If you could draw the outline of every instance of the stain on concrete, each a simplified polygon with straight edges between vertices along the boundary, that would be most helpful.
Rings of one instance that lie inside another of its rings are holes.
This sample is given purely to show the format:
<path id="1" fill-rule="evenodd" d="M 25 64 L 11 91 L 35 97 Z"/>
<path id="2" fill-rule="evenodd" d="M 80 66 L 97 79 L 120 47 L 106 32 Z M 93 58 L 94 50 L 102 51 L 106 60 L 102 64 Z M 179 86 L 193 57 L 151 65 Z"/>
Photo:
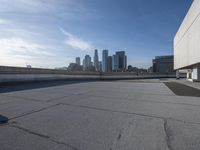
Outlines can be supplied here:
<path id="1" fill-rule="evenodd" d="M 189 96 L 196 97 L 200 97 L 200 90 L 186 85 L 175 82 L 164 82 L 165 85 L 172 91 L 177 95 L 180 96 Z"/>

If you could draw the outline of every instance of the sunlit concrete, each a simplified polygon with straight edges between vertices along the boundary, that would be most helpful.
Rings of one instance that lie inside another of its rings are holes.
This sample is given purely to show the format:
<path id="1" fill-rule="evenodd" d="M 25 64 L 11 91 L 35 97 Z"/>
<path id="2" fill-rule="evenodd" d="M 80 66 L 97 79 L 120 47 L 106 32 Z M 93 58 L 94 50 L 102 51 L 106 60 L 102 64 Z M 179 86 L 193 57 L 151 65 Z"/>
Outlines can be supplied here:
<path id="1" fill-rule="evenodd" d="M 172 81 L 170 80 L 160 80 L 135 80 L 112 82 L 94 82 L 74 83 L 49 87 L 38 88 L 26 90 L 5 92 L 0 94 L 0 114 L 7 117 L 10 121 L 6 124 L 0 125 L 0 141 L 1 149 L 10 150 L 58 150 L 134 150 L 132 149 L 141 150 L 147 149 L 150 150 L 195 150 L 200 148 L 200 97 L 189 97 L 177 96 L 162 83 Z"/>

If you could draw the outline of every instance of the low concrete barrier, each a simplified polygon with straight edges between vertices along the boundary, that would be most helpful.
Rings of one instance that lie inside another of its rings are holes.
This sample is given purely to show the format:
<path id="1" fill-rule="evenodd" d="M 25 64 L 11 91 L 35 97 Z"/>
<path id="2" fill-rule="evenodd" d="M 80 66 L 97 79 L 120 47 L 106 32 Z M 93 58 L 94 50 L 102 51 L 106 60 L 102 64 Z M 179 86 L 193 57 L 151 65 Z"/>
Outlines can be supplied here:
<path id="1" fill-rule="evenodd" d="M 175 75 L 161 75 L 151 74 L 139 75 L 139 76 L 134 73 L 127 73 L 129 72 L 123 73 L 110 73 L 90 72 L 69 72 L 66 70 L 47 69 L 33 68 L 14 67 L 0 66 L 0 83 L 20 82 L 29 82 L 38 81 L 57 80 L 119 80 L 138 79 L 142 79 L 161 78 L 175 78 Z"/>

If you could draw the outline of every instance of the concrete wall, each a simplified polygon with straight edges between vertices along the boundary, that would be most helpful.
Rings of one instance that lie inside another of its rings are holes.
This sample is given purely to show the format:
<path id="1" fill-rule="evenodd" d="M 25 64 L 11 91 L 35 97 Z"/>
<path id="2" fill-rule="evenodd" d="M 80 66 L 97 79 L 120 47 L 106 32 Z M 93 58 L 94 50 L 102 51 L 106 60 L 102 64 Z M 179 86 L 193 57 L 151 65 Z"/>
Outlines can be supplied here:
<path id="1" fill-rule="evenodd" d="M 195 81 L 200 81 L 200 66 L 194 66 L 193 70 L 192 71 L 192 79 Z"/>
<path id="2" fill-rule="evenodd" d="M 175 69 L 190 68 L 190 66 L 196 64 L 200 63 L 200 0 L 194 0 L 192 5 L 189 11 L 181 25 L 174 39 L 174 67 Z"/>
<path id="3" fill-rule="evenodd" d="M 62 75 L 56 74 L 58 75 L 52 74 L 0 74 L 0 83 L 4 83 L 17 82 L 27 82 L 38 81 L 42 81 L 59 80 L 99 80 L 99 75 Z"/>
<path id="4" fill-rule="evenodd" d="M 34 68 L 11 67 L 2 66 L 0 66 L 0 85 L 1 83 L 20 82 L 41 81 L 52 80 L 112 80 L 131 79 L 139 79 L 158 78 L 175 78 L 175 75 L 161 75 L 157 74 L 147 75 L 149 74 L 144 75 L 140 75 L 138 76 L 134 73 L 127 73 L 129 72 L 123 73 L 109 73 L 89 72 L 69 72 L 65 70 L 44 69 Z"/>
<path id="5" fill-rule="evenodd" d="M 82 75 L 99 75 L 99 73 L 97 72 L 70 72 L 66 70 L 62 70 L 50 69 L 32 68 L 18 67 L 1 66 L 0 66 L 0 74 L 49 74 L 53 75 L 51 74 L 67 75 L 71 75 L 75 74 Z"/>
<path id="6" fill-rule="evenodd" d="M 3 83 L 23 82 L 43 81 L 58 80 L 69 80 L 73 81 L 86 80 L 98 81 L 103 80 L 120 80 L 137 79 L 151 79 L 168 78 L 175 78 L 175 75 L 142 75 L 138 76 L 129 74 L 130 75 L 60 75 L 42 74 L 0 74 L 0 84 Z"/>

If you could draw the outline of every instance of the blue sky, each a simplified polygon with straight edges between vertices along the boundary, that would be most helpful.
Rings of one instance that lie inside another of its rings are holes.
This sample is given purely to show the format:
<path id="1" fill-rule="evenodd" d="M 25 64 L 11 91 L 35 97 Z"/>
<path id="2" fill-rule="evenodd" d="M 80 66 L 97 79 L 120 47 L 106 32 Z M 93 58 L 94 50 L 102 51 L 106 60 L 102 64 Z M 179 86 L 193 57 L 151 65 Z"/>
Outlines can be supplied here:
<path id="1" fill-rule="evenodd" d="M 100 59 L 102 49 L 108 49 L 110 55 L 119 50 L 125 50 L 128 57 L 128 64 L 139 67 L 148 68 L 152 62 L 152 58 L 158 55 L 169 55 L 173 53 L 173 38 L 179 27 L 193 0 L 0 0 L 0 65 L 19 66 L 24 66 L 29 63 L 34 67 L 50 68 L 66 66 L 71 62 L 73 62 L 76 56 L 83 58 L 85 54 L 89 54 L 93 57 L 94 53 L 94 49 L 98 48 Z"/>

